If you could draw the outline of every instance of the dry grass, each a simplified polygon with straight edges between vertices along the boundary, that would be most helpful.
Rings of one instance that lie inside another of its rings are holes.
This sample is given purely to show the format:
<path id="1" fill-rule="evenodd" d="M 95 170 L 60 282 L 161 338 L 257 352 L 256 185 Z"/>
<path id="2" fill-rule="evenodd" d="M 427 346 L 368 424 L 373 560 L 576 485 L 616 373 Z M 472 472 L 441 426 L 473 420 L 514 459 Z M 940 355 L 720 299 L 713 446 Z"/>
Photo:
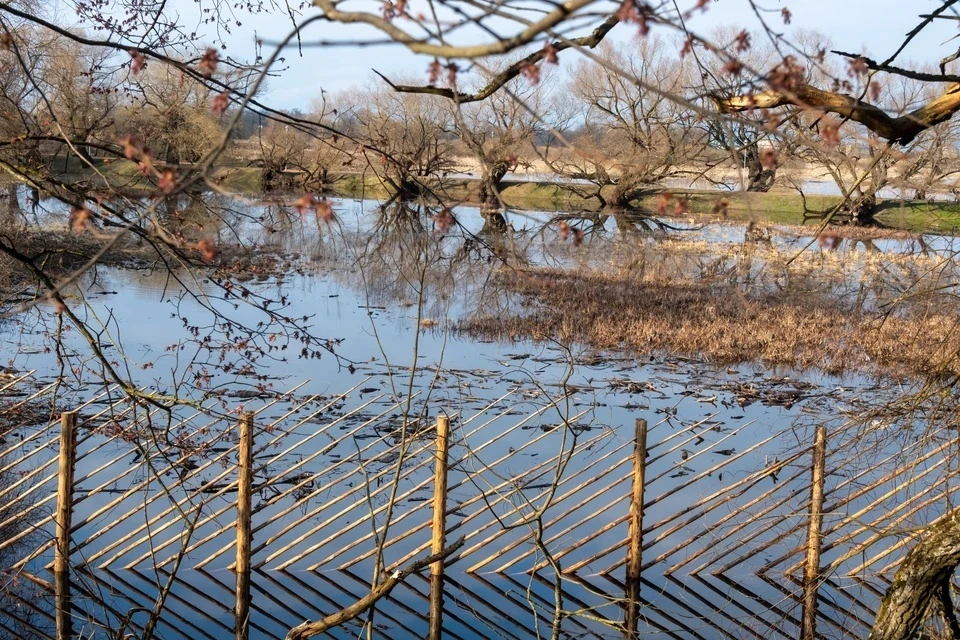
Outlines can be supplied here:
<path id="1" fill-rule="evenodd" d="M 500 281 L 508 292 L 519 293 L 524 302 L 517 314 L 481 315 L 461 323 L 460 329 L 473 335 L 501 339 L 552 339 L 584 343 L 603 349 L 627 348 L 645 354 L 703 355 L 719 364 L 753 361 L 801 368 L 816 367 L 830 373 L 857 371 L 904 377 L 956 375 L 960 370 L 960 339 L 957 325 L 960 314 L 952 295 L 934 287 L 945 277 L 942 264 L 925 257 L 836 256 L 812 251 L 787 266 L 785 256 L 775 251 L 750 252 L 749 268 L 744 269 L 744 249 L 727 249 L 731 270 L 715 252 L 697 257 L 695 247 L 670 246 L 668 256 L 615 257 L 609 264 L 586 266 L 573 270 L 542 268 L 500 273 Z M 902 281 L 906 274 L 926 273 L 925 279 L 914 275 L 909 288 Z M 694 274 L 690 267 L 694 264 L 711 266 Z"/>

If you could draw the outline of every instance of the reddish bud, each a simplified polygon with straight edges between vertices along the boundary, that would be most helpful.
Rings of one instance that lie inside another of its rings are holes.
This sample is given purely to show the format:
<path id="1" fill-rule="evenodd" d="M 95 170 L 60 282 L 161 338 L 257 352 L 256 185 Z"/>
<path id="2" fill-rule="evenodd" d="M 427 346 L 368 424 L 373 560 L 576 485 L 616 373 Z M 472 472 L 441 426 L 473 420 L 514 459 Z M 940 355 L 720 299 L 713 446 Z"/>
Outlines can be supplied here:
<path id="1" fill-rule="evenodd" d="M 161 174 L 158 182 L 158 186 L 165 194 L 169 194 L 176 188 L 176 181 L 174 172 L 169 169 L 165 169 Z"/>
<path id="2" fill-rule="evenodd" d="M 456 220 L 449 208 L 445 207 L 433 216 L 437 233 L 446 233 L 456 224 Z"/>
<path id="3" fill-rule="evenodd" d="M 724 64 L 723 68 L 723 72 L 729 75 L 735 76 L 741 74 L 743 67 L 742 63 L 735 59 L 730 59 Z"/>
<path id="4" fill-rule="evenodd" d="M 525 61 L 520 65 L 520 74 L 524 76 L 531 84 L 537 84 L 540 79 L 540 69 L 536 64 Z"/>
<path id="5" fill-rule="evenodd" d="M 198 63 L 198 67 L 202 75 L 208 78 L 212 76 L 216 73 L 217 66 L 219 62 L 219 54 L 214 48 L 208 48 L 203 55 Z"/>
<path id="6" fill-rule="evenodd" d="M 428 84 L 435 85 L 439 79 L 443 67 L 440 62 L 435 58 L 428 66 Z"/>
<path id="7" fill-rule="evenodd" d="M 225 91 L 216 95 L 212 102 L 211 109 L 214 114 L 218 116 L 223 114 L 228 108 L 230 103 L 229 98 L 229 93 Z"/>
<path id="8" fill-rule="evenodd" d="M 130 51 L 131 61 L 131 70 L 133 74 L 137 74 L 141 72 L 144 68 L 146 64 L 146 60 L 144 55 L 137 51 Z"/>
<path id="9" fill-rule="evenodd" d="M 657 210 L 659 215 L 665 215 L 666 213 L 668 204 L 672 198 L 672 194 L 669 192 L 662 192 L 659 196 L 657 202 Z"/>
<path id="10" fill-rule="evenodd" d="M 202 240 L 196 243 L 195 247 L 200 254 L 203 260 L 209 263 L 215 260 L 217 256 L 217 251 L 213 243 L 209 240 Z"/>
<path id="11" fill-rule="evenodd" d="M 686 197 L 681 197 L 676 200 L 674 208 L 674 214 L 678 216 L 684 215 L 688 209 L 688 201 Z"/>
<path id="12" fill-rule="evenodd" d="M 558 52 L 556 47 L 552 43 L 546 42 L 544 48 L 544 59 L 547 63 L 554 64 L 558 64 Z"/>
<path id="13" fill-rule="evenodd" d="M 837 147 L 839 143 L 839 126 L 837 122 L 829 118 L 824 120 L 824 121 L 820 128 L 820 135 L 823 142 L 827 147 L 832 149 Z"/>
<path id="14" fill-rule="evenodd" d="M 296 211 L 302 215 L 316 206 L 317 201 L 314 195 L 310 194 L 305 194 L 295 201 L 293 205 Z"/>
<path id="15" fill-rule="evenodd" d="M 744 52 L 750 49 L 751 45 L 750 39 L 751 37 L 749 33 L 745 29 L 736 36 L 735 40 L 736 44 L 736 48 L 738 52 Z"/>
<path id="16" fill-rule="evenodd" d="M 87 223 L 91 216 L 92 215 L 90 211 L 84 207 L 76 208 L 77 207 L 71 209 L 69 216 L 69 224 L 71 229 L 75 232 L 79 233 L 84 231 L 87 227 Z"/>
<path id="17" fill-rule="evenodd" d="M 331 205 L 324 197 L 315 204 L 315 216 L 318 222 L 323 221 L 321 222 L 329 223 L 333 222 L 336 218 Z"/>
<path id="18" fill-rule="evenodd" d="M 804 74 L 804 70 L 803 66 L 799 64 L 793 56 L 786 56 L 783 61 L 770 72 L 769 79 L 770 84 L 776 89 L 788 91 L 794 91 L 805 84 Z"/>
<path id="19" fill-rule="evenodd" d="M 778 156 L 776 150 L 769 147 L 762 148 L 759 153 L 759 159 L 760 163 L 765 169 L 772 170 L 778 166 Z"/>
<path id="20" fill-rule="evenodd" d="M 849 77 L 856 77 L 865 75 L 868 72 L 869 68 L 867 61 L 862 57 L 858 57 L 848 62 L 849 66 L 848 73 Z"/>
<path id="21" fill-rule="evenodd" d="M 144 149 L 139 139 L 133 136 L 128 136 L 123 138 L 119 141 L 122 147 L 123 147 L 124 155 L 128 160 L 135 160 L 143 155 L 144 155 Z"/>
<path id="22" fill-rule="evenodd" d="M 715 215 L 719 215 L 725 218 L 728 214 L 728 209 L 729 203 L 727 199 L 720 198 L 715 201 L 711 212 Z"/>

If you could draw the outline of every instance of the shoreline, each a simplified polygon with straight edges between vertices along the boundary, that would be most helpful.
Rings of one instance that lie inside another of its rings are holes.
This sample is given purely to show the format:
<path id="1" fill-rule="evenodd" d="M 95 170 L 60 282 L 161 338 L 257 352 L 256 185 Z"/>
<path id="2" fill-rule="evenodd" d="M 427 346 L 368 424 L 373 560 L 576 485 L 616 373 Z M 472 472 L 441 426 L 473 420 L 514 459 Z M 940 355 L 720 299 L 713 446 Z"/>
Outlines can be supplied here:
<path id="1" fill-rule="evenodd" d="M 646 194 L 632 201 L 633 210 L 655 214 L 661 206 L 661 194 L 670 193 L 664 217 L 673 217 L 677 200 L 685 198 L 684 212 L 678 218 L 689 215 L 706 216 L 721 220 L 770 223 L 779 225 L 815 227 L 823 222 L 819 217 L 804 217 L 804 207 L 818 211 L 827 210 L 841 201 L 841 196 L 821 195 L 802 196 L 796 191 L 747 192 L 694 189 L 674 189 L 652 186 Z M 880 201 L 875 219 L 881 229 L 886 227 L 910 232 L 960 234 L 960 206 L 959 202 L 891 199 Z M 562 213 L 602 212 L 596 199 L 579 196 L 565 184 L 549 181 L 509 180 L 501 182 L 501 199 L 507 207 L 528 210 L 532 209 Z M 393 196 L 375 175 L 360 173 L 332 173 L 324 192 L 340 197 L 385 200 Z M 234 167 L 222 166 L 214 169 L 213 177 L 220 189 L 239 194 L 263 193 L 260 169 L 252 167 Z M 456 177 L 428 181 L 429 189 L 456 205 L 479 205 L 478 191 L 480 180 L 472 177 Z M 134 163 L 122 160 L 98 169 L 125 182 L 125 190 L 152 192 L 154 187 L 145 181 Z M 58 174 L 61 178 L 80 181 L 96 177 L 91 170 L 82 170 Z M 851 225 L 835 224 L 831 228 L 843 228 Z"/>

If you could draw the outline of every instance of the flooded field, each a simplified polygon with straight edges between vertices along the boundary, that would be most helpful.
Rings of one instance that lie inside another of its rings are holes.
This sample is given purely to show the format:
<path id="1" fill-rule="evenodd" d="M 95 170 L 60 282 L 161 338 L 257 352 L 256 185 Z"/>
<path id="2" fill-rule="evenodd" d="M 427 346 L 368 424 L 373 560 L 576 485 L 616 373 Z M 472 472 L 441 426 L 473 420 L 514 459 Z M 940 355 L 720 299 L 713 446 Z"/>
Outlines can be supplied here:
<path id="1" fill-rule="evenodd" d="M 230 243 L 256 244 L 204 279 L 143 264 L 95 268 L 71 293 L 93 336 L 70 330 L 48 304 L 0 325 L 6 369 L 0 417 L 0 637 L 55 637 L 52 590 L 60 411 L 79 411 L 71 554 L 74 631 L 85 637 L 141 637 L 147 627 L 159 638 L 234 638 L 238 426 L 241 412 L 254 412 L 250 638 L 278 638 L 297 624 L 329 615 L 365 596 L 373 581 L 430 554 L 436 420 L 451 417 L 446 541 L 465 540 L 447 562 L 442 604 L 444 638 L 622 638 L 637 420 L 646 420 L 639 633 L 672 638 L 798 638 L 811 496 L 811 451 L 817 425 L 828 426 L 818 630 L 826 638 L 862 638 L 917 526 L 931 522 L 956 500 L 955 430 L 917 405 L 912 413 L 881 411 L 915 384 L 858 370 L 838 375 L 757 364 L 723 364 L 661 348 L 652 355 L 554 339 L 485 339 L 463 329 L 473 317 L 507 317 L 531 307 L 501 282 L 503 269 L 598 267 L 640 260 L 649 273 L 735 281 L 748 290 L 788 290 L 810 284 L 782 264 L 812 243 L 797 230 L 629 216 L 559 220 L 546 213 L 511 214 L 507 233 L 494 232 L 475 208 L 430 211 L 335 199 L 332 224 L 279 205 L 257 202 L 229 206 L 213 196 L 191 209 L 172 202 L 170 213 L 204 229 L 227 256 Z M 952 278 L 956 238 L 883 235 L 818 241 L 796 260 L 829 271 L 831 290 L 875 311 L 934 272 Z M 424 638 L 429 624 L 429 572 L 424 569 L 399 585 L 370 614 L 328 632 L 330 637 Z M 136 382 L 142 396 L 136 404 L 125 395 L 102 360 L 88 356 L 91 339 L 113 369 Z M 67 213 L 42 202 L 45 224 L 67 226 Z M 169 412 L 159 405 L 175 396 L 181 404 Z"/>

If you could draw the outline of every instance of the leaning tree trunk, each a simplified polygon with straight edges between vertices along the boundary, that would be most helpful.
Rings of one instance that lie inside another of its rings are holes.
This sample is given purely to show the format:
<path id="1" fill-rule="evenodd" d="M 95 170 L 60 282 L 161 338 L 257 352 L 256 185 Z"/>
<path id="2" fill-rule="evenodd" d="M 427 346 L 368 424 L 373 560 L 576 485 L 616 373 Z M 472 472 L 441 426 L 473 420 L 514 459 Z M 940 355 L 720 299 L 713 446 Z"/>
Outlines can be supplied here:
<path id="1" fill-rule="evenodd" d="M 904 558 L 883 600 L 872 630 L 868 640 L 911 640 L 916 637 L 933 603 L 939 601 L 948 626 L 952 630 L 957 630 L 957 624 L 952 599 L 949 594 L 950 583 L 957 568 L 960 564 L 960 507 L 952 511 L 929 528 L 923 538 Z"/>
<path id="2" fill-rule="evenodd" d="M 500 185 L 510 166 L 505 162 L 501 161 L 495 163 L 488 172 L 485 166 L 479 184 L 478 196 L 481 208 L 481 213 L 487 224 L 484 226 L 497 230 L 502 230 L 506 228 L 506 221 L 500 210 Z"/>
<path id="3" fill-rule="evenodd" d="M 777 169 L 775 164 L 769 167 L 764 167 L 760 157 L 759 146 L 755 141 L 746 148 L 746 160 L 748 175 L 747 191 L 767 193 L 774 184 L 776 177 Z"/>

